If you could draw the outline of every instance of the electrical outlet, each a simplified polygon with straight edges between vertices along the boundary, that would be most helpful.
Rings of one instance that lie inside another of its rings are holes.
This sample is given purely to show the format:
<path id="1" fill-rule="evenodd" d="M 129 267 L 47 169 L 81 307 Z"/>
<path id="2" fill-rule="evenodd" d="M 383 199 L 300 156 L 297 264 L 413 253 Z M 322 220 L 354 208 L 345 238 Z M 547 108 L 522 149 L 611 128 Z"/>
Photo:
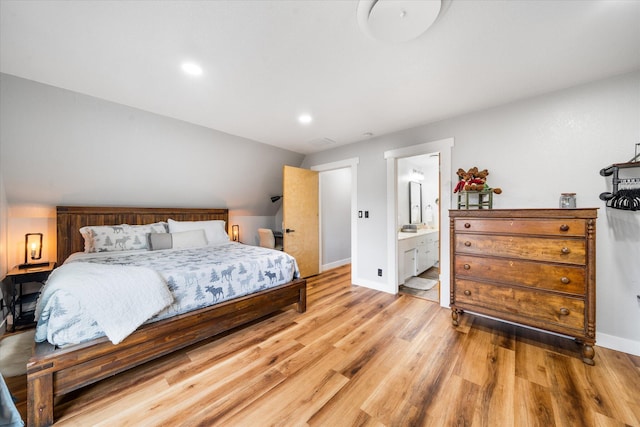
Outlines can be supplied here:
<path id="1" fill-rule="evenodd" d="M 365 218 L 369 218 L 369 211 L 365 211 L 364 214 L 365 214 Z"/>
<path id="2" fill-rule="evenodd" d="M 358 211 L 358 218 L 362 218 L 363 216 L 363 211 Z"/>
<path id="3" fill-rule="evenodd" d="M 382 269 L 378 269 L 377 272 L 378 276 L 382 277 Z"/>

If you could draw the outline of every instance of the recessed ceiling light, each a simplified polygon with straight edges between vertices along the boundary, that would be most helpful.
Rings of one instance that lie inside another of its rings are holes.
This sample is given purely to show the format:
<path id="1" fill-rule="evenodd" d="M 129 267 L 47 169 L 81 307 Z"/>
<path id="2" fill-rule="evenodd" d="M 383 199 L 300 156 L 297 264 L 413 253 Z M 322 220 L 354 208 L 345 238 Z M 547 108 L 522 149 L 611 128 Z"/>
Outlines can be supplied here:
<path id="1" fill-rule="evenodd" d="M 202 75 L 203 71 L 201 67 L 198 65 L 194 63 L 190 62 L 186 62 L 182 64 L 182 69 L 185 73 L 193 76 L 197 76 Z"/>
<path id="2" fill-rule="evenodd" d="M 303 114 L 298 117 L 298 119 L 299 123 L 303 124 L 307 124 L 311 123 L 313 119 L 312 118 L 309 114 Z"/>

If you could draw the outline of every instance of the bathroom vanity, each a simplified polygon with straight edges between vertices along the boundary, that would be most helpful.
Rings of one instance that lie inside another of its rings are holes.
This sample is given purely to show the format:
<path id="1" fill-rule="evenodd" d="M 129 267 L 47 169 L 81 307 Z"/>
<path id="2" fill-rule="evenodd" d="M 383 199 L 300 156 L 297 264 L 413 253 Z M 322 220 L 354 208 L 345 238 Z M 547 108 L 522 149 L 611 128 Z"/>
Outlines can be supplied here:
<path id="1" fill-rule="evenodd" d="M 428 228 L 426 229 L 417 229 L 416 232 L 398 232 L 398 276 L 399 284 L 404 284 L 405 280 L 413 276 L 417 276 L 435 265 L 439 259 L 439 234 L 437 229 Z"/>

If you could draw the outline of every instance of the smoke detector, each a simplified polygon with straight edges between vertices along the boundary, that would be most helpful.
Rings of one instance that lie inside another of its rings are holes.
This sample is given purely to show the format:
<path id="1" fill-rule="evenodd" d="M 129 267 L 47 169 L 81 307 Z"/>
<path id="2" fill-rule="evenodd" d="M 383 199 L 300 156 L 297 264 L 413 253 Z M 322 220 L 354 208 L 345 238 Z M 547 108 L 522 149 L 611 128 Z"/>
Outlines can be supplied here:
<path id="1" fill-rule="evenodd" d="M 369 36 L 377 40 L 397 43 L 410 41 L 420 36 L 434 23 L 440 12 L 442 4 L 440 0 L 417 1 L 413 0 L 360 0 L 358 4 L 357 15 L 360 28 Z"/>

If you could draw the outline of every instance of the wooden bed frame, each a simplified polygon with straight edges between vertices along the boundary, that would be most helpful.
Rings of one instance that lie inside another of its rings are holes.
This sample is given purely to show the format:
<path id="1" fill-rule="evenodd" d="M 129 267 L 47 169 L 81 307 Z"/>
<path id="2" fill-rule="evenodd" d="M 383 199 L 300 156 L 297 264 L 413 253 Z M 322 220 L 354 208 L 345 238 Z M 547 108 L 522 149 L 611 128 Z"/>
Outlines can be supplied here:
<path id="1" fill-rule="evenodd" d="M 27 426 L 47 426 L 54 423 L 54 398 L 213 336 L 295 304 L 298 312 L 306 312 L 306 280 L 298 279 L 284 285 L 142 326 L 119 344 L 114 345 L 105 337 L 61 349 L 46 343 L 35 343 L 33 355 L 27 365 Z M 224 220 L 228 226 L 228 209 L 93 207 L 71 207 L 59 206 L 57 210 L 57 256 L 59 266 L 71 253 L 84 251 L 83 239 L 78 231 L 80 227 L 87 225 L 145 224 L 172 219 L 179 221 Z"/>

